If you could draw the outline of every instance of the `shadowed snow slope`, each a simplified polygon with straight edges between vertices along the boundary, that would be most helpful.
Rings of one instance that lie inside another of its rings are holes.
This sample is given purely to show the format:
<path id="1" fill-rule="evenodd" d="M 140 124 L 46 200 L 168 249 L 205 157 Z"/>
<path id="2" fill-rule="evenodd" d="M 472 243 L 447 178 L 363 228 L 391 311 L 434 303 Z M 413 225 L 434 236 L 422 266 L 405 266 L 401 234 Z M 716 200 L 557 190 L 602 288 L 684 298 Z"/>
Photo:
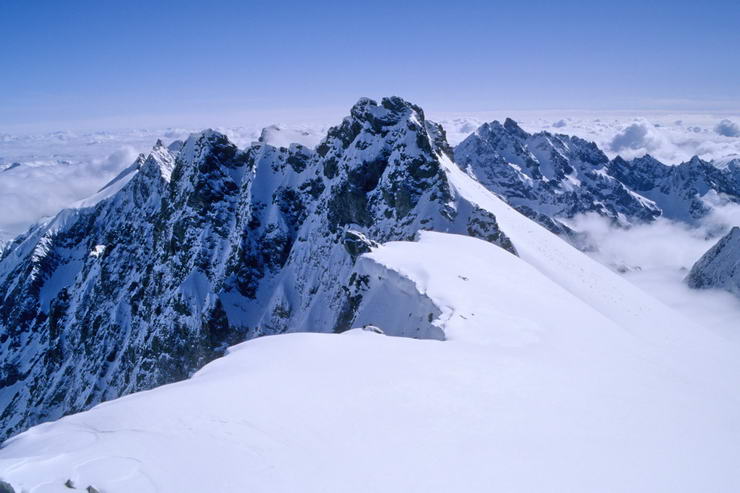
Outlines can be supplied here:
<path id="1" fill-rule="evenodd" d="M 519 258 L 490 243 L 459 235 L 423 232 L 417 242 L 389 242 L 364 255 L 358 268 L 377 277 L 376 290 L 403 277 L 439 308 L 434 324 L 446 333 L 446 342 L 393 337 L 355 330 L 340 334 L 294 334 L 266 337 L 238 345 L 189 380 L 104 403 L 87 412 L 35 427 L 7 442 L 0 454 L 0 475 L 20 492 L 65 492 L 68 478 L 81 490 L 90 485 L 103 492 L 210 491 L 286 492 L 377 491 L 656 492 L 736 491 L 740 486 L 736 460 L 740 453 L 740 403 L 734 391 L 738 385 L 736 349 L 704 329 L 677 324 L 668 309 L 543 230 L 491 202 L 522 254 Z M 456 183 L 460 193 L 477 193 L 464 178 Z"/>

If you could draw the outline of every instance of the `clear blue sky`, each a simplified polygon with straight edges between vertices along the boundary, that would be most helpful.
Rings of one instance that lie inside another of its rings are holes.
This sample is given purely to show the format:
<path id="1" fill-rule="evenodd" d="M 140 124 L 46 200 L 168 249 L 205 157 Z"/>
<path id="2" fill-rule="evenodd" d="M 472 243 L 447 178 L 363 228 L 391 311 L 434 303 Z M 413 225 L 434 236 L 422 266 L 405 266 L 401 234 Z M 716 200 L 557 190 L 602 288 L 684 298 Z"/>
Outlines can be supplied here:
<path id="1" fill-rule="evenodd" d="M 181 1 L 177 2 L 1 0 L 0 11 L 0 128 L 60 121 L 60 126 L 102 120 L 129 124 L 202 119 L 205 125 L 252 112 L 319 112 L 324 108 L 348 108 L 358 97 L 396 94 L 439 111 L 467 111 L 496 109 L 735 109 L 740 107 L 740 3 L 736 1 L 489 1 L 293 2 Z"/>

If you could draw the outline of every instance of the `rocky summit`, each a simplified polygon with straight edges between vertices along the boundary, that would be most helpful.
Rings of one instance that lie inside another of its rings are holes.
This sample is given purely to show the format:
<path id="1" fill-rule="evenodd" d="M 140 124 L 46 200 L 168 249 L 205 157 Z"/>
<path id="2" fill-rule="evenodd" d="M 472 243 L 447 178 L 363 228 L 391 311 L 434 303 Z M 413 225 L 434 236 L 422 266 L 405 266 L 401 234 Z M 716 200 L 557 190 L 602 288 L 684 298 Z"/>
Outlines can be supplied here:
<path id="1" fill-rule="evenodd" d="M 378 245 L 399 240 L 413 240 L 423 230 L 461 234 L 483 239 L 517 256 L 517 248 L 490 208 L 457 190 L 452 176 L 477 179 L 476 187 L 494 192 L 524 215 L 577 244 L 578 236 L 564 221 L 582 213 L 597 213 L 625 226 L 662 216 L 688 221 L 709 213 L 712 200 L 740 201 L 737 162 L 720 167 L 697 159 L 671 168 L 647 156 L 633 161 L 611 160 L 595 145 L 580 138 L 546 132 L 530 134 L 512 120 L 484 124 L 454 149 L 448 144 L 443 127 L 426 119 L 422 108 L 394 96 L 378 102 L 362 98 L 339 125 L 331 128 L 315 149 L 276 138 L 277 128 L 264 132 L 261 139 L 242 150 L 219 132 L 208 130 L 167 145 L 158 141 L 148 155 L 142 155 L 95 195 L 41 223 L 0 248 L 0 398 L 0 440 L 41 422 L 89 408 L 100 402 L 186 378 L 235 343 L 261 336 L 289 332 L 341 332 L 358 325 L 379 326 L 389 335 L 442 339 L 446 335 L 431 323 L 439 309 L 422 296 L 405 305 L 389 301 L 416 291 L 397 275 L 391 283 L 359 260 Z M 702 259 L 689 277 L 697 288 L 710 278 L 725 287 L 724 264 Z M 379 305 L 401 309 L 375 310 L 369 300 L 385 300 Z"/>
<path id="2" fill-rule="evenodd" d="M 533 134 L 527 133 L 514 120 L 508 119 L 502 124 L 497 121 L 484 124 L 454 149 L 454 156 L 458 165 L 492 191 L 500 195 L 521 212 L 559 234 L 568 230 L 557 218 L 569 218 L 579 214 L 594 212 L 626 224 L 631 220 L 648 221 L 660 215 L 661 211 L 655 203 L 635 193 L 607 173 L 609 159 L 595 144 L 576 137 L 545 132 Z"/>
<path id="3" fill-rule="evenodd" d="M 340 125 L 333 127 L 314 150 L 297 144 L 279 148 L 260 141 L 240 150 L 223 135 L 210 129 L 167 146 L 160 142 L 94 196 L 36 226 L 3 248 L 0 264 L 0 350 L 4 356 L 0 373 L 0 440 L 40 422 L 53 419 L 129 393 L 184 379 L 235 343 L 262 335 L 296 331 L 341 332 L 351 327 L 371 283 L 367 275 L 355 269 L 356 259 L 376 243 L 412 239 L 423 229 L 480 237 L 516 255 L 516 249 L 493 215 L 458 194 L 447 177 L 452 151 L 440 126 L 425 119 L 422 109 L 396 97 L 381 100 L 360 99 Z M 434 337 L 422 325 L 430 323 L 431 313 L 417 314 L 395 330 L 404 335 Z M 362 322 L 373 324 L 371 315 Z"/>
<path id="4" fill-rule="evenodd" d="M 573 238 L 573 232 L 561 221 L 581 214 L 594 213 L 611 219 L 615 225 L 625 226 L 652 221 L 659 216 L 691 224 L 710 213 L 713 205 L 730 202 L 740 203 L 740 168 L 735 160 L 719 166 L 696 157 L 677 166 L 665 165 L 648 155 L 628 161 L 618 156 L 611 160 L 593 143 L 577 137 L 543 131 L 533 134 L 526 132 L 513 120 L 507 118 L 503 124 L 497 121 L 484 124 L 454 148 L 454 157 L 459 166 L 493 192 L 498 194 L 519 211 L 557 234 Z"/>
<path id="5" fill-rule="evenodd" d="M 690 287 L 697 289 L 705 289 L 714 288 L 727 290 L 740 298 L 740 227 L 734 227 L 700 258 L 694 265 L 687 276 L 686 281 Z"/>

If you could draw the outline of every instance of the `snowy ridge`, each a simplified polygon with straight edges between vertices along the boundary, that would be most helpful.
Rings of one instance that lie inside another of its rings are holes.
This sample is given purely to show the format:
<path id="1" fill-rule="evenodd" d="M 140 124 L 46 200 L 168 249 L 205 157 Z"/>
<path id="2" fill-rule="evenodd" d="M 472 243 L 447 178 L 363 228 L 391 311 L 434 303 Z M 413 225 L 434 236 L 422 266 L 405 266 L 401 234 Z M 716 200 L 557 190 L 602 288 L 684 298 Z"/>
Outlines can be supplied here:
<path id="1" fill-rule="evenodd" d="M 138 159 L 131 170 L 93 197 L 30 231 L 5 249 L 0 265 L 0 348 L 8 357 L 0 372 L 0 420 L 5 437 L 38 422 L 90 407 L 98 402 L 188 377 L 230 345 L 249 338 L 292 331 L 341 331 L 350 328 L 367 286 L 354 272 L 356 259 L 377 243 L 413 238 L 422 228 L 479 237 L 515 253 L 514 245 L 498 225 L 494 215 L 453 192 L 441 160 L 451 153 L 440 127 L 425 120 L 423 110 L 398 98 L 385 98 L 380 104 L 363 98 L 340 125 L 331 129 L 315 151 L 299 144 L 279 148 L 258 142 L 241 151 L 222 134 L 208 129 L 168 148 L 159 141 L 145 160 Z"/>
<path id="2" fill-rule="evenodd" d="M 705 216 L 712 210 L 712 202 L 728 203 L 726 202 L 740 203 L 740 181 L 737 166 L 727 162 L 724 166 L 716 166 L 697 157 L 675 166 L 665 165 L 648 155 L 627 162 L 618 157 L 609 163 L 609 172 L 629 188 L 655 202 L 661 209 L 662 215 L 670 219 L 693 223 Z"/>
<path id="3" fill-rule="evenodd" d="M 724 289 L 740 297 L 740 227 L 734 227 L 729 233 L 722 238 L 699 259 L 693 266 L 686 279 L 689 286 L 696 289 L 704 289 L 713 288 Z"/>
<path id="4" fill-rule="evenodd" d="M 341 335 L 294 334 L 260 338 L 235 347 L 186 381 L 102 404 L 87 412 L 34 428 L 7 442 L 0 454 L 0 472 L 18 491 L 43 486 L 48 491 L 65 491 L 64 482 L 109 492 L 196 492 L 206 484 L 213 489 L 265 492 L 320 491 L 440 491 L 556 491 L 671 492 L 720 491 L 740 486 L 733 458 L 740 452 L 740 402 L 730 397 L 737 384 L 738 366 L 735 350 L 702 328 L 672 325 L 672 332 L 693 334 L 691 340 L 646 338 L 655 328 L 652 319 L 629 318 L 618 322 L 604 315 L 640 297 L 644 306 L 655 302 L 629 284 L 614 283 L 618 296 L 585 301 L 560 285 L 571 276 L 597 284 L 617 275 L 587 266 L 577 276 L 563 272 L 546 276 L 532 264 L 484 241 L 459 235 L 423 232 L 417 242 L 391 241 L 360 257 L 363 271 L 375 277 L 373 290 L 410 293 L 407 281 L 439 308 L 434 323 L 448 335 L 445 342 L 394 337 L 353 330 Z M 582 256 L 570 246 L 519 216 L 520 234 L 538 234 L 549 247 L 558 244 Z M 382 324 L 386 334 L 400 327 Z M 656 305 L 653 312 L 667 314 L 668 310 Z"/>
<path id="5" fill-rule="evenodd" d="M 33 427 L 8 440 L 0 451 L 0 477 L 18 491 L 64 491 L 91 488 L 101 492 L 280 491 L 546 491 L 683 492 L 740 489 L 735 459 L 740 453 L 740 402 L 735 397 L 740 367 L 736 346 L 706 328 L 693 326 L 653 298 L 520 213 L 455 163 L 441 127 L 426 120 L 421 108 L 395 97 L 377 102 L 363 98 L 314 150 L 299 144 L 277 147 L 259 141 L 241 151 L 220 133 L 208 130 L 166 148 L 159 144 L 134 172 L 111 184 L 119 190 L 84 207 L 67 210 L 14 241 L 0 259 L 0 350 L 9 357 L 0 374 L 0 420 L 7 436 L 73 412 L 88 410 Z M 538 158 L 549 181 L 558 181 L 557 161 Z M 380 332 L 349 330 L 371 324 Z M 300 331 L 335 334 L 285 334 Z"/>
<path id="6" fill-rule="evenodd" d="M 648 155 L 628 161 L 618 156 L 611 160 L 593 143 L 577 137 L 547 132 L 527 133 L 512 120 L 508 119 L 502 124 L 497 121 L 486 123 L 455 147 L 454 158 L 458 165 L 490 190 L 502 197 L 519 211 L 556 233 L 573 238 L 573 232 L 560 220 L 586 213 L 596 213 L 624 226 L 653 220 L 659 216 L 690 223 L 708 214 L 712 209 L 712 203 L 740 202 L 740 182 L 736 164 L 732 161 L 717 166 L 696 157 L 677 166 L 665 165 Z"/>

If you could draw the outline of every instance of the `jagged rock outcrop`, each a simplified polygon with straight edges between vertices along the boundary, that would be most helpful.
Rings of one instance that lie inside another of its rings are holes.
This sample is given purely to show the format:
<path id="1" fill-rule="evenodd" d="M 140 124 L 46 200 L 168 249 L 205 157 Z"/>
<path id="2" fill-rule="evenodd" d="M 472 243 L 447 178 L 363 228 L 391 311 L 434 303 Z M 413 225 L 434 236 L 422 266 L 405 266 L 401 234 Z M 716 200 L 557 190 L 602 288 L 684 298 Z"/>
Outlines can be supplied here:
<path id="1" fill-rule="evenodd" d="M 0 429 L 0 440 L 42 421 L 85 409 L 102 401 L 187 377 L 232 344 L 256 336 L 293 331 L 341 331 L 351 327 L 371 283 L 354 267 L 358 257 L 378 243 L 410 239 L 424 229 L 472 235 L 497 244 L 515 254 L 515 249 L 493 214 L 464 199 L 451 187 L 441 162 L 452 153 L 440 126 L 426 120 L 422 109 L 399 98 L 386 98 L 379 104 L 366 98 L 359 101 L 340 125 L 333 127 L 315 150 L 296 144 L 278 148 L 261 141 L 240 150 L 223 135 L 209 130 L 166 147 L 159 141 L 148 156 L 142 156 L 95 196 L 37 226 L 8 245 L 0 258 Z M 397 327 L 403 335 L 426 334 L 417 327 Z M 426 323 L 429 307 L 420 318 L 408 318 L 407 324 Z M 373 324 L 366 315 L 361 322 Z"/>
<path id="2" fill-rule="evenodd" d="M 707 215 L 711 210 L 711 202 L 731 202 L 740 203 L 740 173 L 736 164 L 730 163 L 722 167 L 695 157 L 688 161 L 674 166 L 664 164 L 648 155 L 628 161 L 617 157 L 608 164 L 608 173 L 630 189 L 654 202 L 660 209 L 663 216 L 670 219 L 691 223 Z"/>
<path id="3" fill-rule="evenodd" d="M 569 235 L 571 231 L 557 218 L 569 218 L 578 214 L 594 212 L 625 224 L 631 220 L 648 221 L 660 215 L 660 210 L 653 202 L 633 192 L 607 173 L 608 158 L 595 144 L 576 137 L 546 132 L 529 134 L 509 118 L 502 124 L 497 121 L 484 124 L 455 148 L 454 157 L 459 166 L 493 192 L 498 194 L 521 212 L 556 233 Z"/>
<path id="4" fill-rule="evenodd" d="M 740 227 L 733 227 L 729 233 L 722 238 L 695 263 L 687 276 L 686 281 L 691 288 L 698 289 L 718 288 L 726 290 L 740 297 Z"/>
<path id="5" fill-rule="evenodd" d="M 459 166 L 493 192 L 498 194 L 523 214 L 555 233 L 564 236 L 577 244 L 582 239 L 561 221 L 583 213 L 595 213 L 611 219 L 615 224 L 624 226 L 651 221 L 660 216 L 689 223 L 693 223 L 710 212 L 714 204 L 740 201 L 740 167 L 736 159 L 718 166 L 695 157 L 689 161 L 675 166 L 663 164 L 648 155 L 628 161 L 618 157 L 610 161 L 595 144 L 576 137 L 546 132 L 531 134 L 522 129 L 510 118 L 502 124 L 497 121 L 484 124 L 455 148 L 454 157 Z"/>

